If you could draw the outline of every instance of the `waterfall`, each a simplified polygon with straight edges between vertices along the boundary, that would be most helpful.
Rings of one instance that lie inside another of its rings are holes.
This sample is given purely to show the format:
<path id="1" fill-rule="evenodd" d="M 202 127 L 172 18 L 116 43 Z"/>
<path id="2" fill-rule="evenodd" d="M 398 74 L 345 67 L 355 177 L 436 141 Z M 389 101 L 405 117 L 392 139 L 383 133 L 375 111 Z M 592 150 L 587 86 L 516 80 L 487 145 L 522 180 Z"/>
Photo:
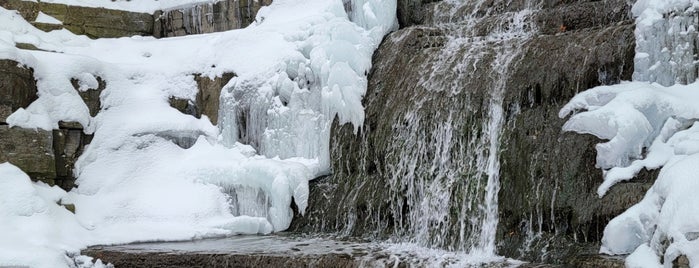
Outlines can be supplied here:
<path id="1" fill-rule="evenodd" d="M 368 116 L 379 116 L 393 122 L 388 129 L 372 129 L 371 123 L 365 128 L 366 133 L 382 133 L 386 137 L 374 138 L 360 137 L 366 146 L 385 147 L 385 155 L 373 160 L 365 146 L 360 150 L 360 170 L 371 170 L 373 165 L 387 177 L 386 187 L 387 193 L 375 193 L 374 199 L 388 198 L 391 204 L 387 211 L 380 207 L 367 207 L 365 211 L 350 207 L 344 220 L 343 234 L 350 235 L 367 223 L 359 222 L 368 213 L 373 216 L 368 220 L 378 228 L 393 227 L 389 240 L 396 242 L 407 242 L 430 248 L 441 248 L 469 253 L 481 257 L 495 257 L 495 240 L 498 221 L 498 203 L 501 144 L 501 136 L 506 120 L 503 104 L 510 70 L 517 64 L 524 43 L 537 33 L 531 18 L 538 5 L 529 2 L 516 11 L 503 11 L 496 8 L 484 7 L 485 2 L 445 1 L 433 5 L 430 24 L 425 27 L 412 28 L 392 34 L 386 42 L 406 47 L 417 39 L 416 47 L 424 48 L 424 54 L 415 54 L 424 65 L 414 69 L 429 71 L 401 74 L 405 79 L 396 87 L 405 87 L 405 95 L 388 97 L 388 103 L 368 103 Z M 401 58 L 400 54 L 410 52 L 395 50 L 388 46 L 392 58 Z M 333 157 L 344 157 L 342 148 L 334 148 Z M 354 204 L 362 196 L 348 194 Z M 340 178 L 365 175 L 339 174 Z M 379 60 L 376 68 L 388 68 Z M 337 139 L 348 139 L 344 136 Z"/>

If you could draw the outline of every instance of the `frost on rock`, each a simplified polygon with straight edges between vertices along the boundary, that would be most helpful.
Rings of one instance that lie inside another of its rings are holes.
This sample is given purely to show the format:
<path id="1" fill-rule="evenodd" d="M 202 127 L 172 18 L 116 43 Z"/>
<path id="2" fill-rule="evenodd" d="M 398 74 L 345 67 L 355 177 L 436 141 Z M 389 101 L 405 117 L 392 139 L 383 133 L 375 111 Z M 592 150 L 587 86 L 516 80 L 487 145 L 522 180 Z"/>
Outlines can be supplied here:
<path id="1" fill-rule="evenodd" d="M 11 126 L 55 130 L 60 121 L 80 123 L 94 138 L 75 164 L 76 188 L 60 198 L 75 205 L 75 216 L 45 220 L 54 224 L 77 224 L 80 234 L 65 239 L 72 244 L 48 249 L 47 257 L 66 258 L 64 253 L 94 244 L 108 244 L 155 240 L 177 240 L 237 234 L 263 234 L 285 230 L 291 223 L 293 201 L 301 214 L 305 211 L 309 194 L 308 180 L 330 172 L 328 147 L 329 129 L 333 120 L 354 125 L 356 130 L 364 121 L 364 111 L 360 101 L 365 93 L 372 54 L 384 35 L 396 25 L 395 1 L 360 1 L 363 8 L 348 16 L 341 0 L 279 0 L 259 11 L 256 23 L 244 29 L 218 33 L 159 39 L 138 36 L 127 38 L 91 40 L 63 30 L 46 33 L 36 29 L 15 12 L 0 8 L 0 58 L 14 60 L 33 69 L 40 97 L 29 106 L 18 110 L 6 119 Z M 213 125 L 206 117 L 196 118 L 170 107 L 169 98 L 195 101 L 197 90 L 194 73 L 211 78 L 234 72 L 237 76 L 222 89 L 218 125 Z M 98 86 L 104 80 L 105 87 L 100 95 L 100 111 L 93 117 L 78 93 Z M 36 209 L 9 212 L 37 215 L 54 207 L 31 194 L 31 185 L 26 187 L 27 204 L 36 204 Z M 78 5 L 130 5 L 122 0 L 111 4 L 106 1 L 54 0 Z M 0 252 L 0 265 L 20 263 L 9 257 Z M 17 50 L 15 43 L 32 44 L 40 50 Z M 32 251 L 26 246 L 16 247 L 26 255 Z M 34 237 L 41 239 L 49 234 L 38 232 Z M 12 198 L 7 209 L 16 209 Z M 74 258 L 73 262 L 86 263 L 84 259 Z M 159 5 L 148 0 L 144 6 Z M 57 246 L 65 241 L 58 235 Z M 77 81 L 77 91 L 70 81 Z M 0 189 L 21 189 L 7 186 Z"/>

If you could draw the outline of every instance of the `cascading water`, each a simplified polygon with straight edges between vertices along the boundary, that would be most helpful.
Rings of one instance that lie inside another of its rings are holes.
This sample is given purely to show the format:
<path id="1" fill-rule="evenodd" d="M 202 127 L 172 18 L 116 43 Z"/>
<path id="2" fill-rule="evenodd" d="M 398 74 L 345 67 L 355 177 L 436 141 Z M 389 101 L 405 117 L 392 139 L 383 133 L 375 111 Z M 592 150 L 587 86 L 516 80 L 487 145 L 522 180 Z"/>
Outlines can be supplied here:
<path id="1" fill-rule="evenodd" d="M 536 5 L 528 4 L 520 11 L 497 14 L 498 10 L 483 8 L 484 2 L 468 2 L 446 1 L 435 6 L 434 23 L 446 35 L 448 39 L 431 66 L 432 72 L 420 80 L 419 85 L 436 94 L 450 94 L 456 99 L 466 97 L 463 104 L 449 103 L 448 115 L 426 111 L 433 104 L 421 105 L 422 100 L 404 116 L 404 126 L 395 125 L 399 133 L 392 139 L 398 160 L 395 165 L 389 165 L 388 169 L 393 175 L 390 184 L 395 197 L 405 194 L 405 201 L 396 205 L 393 213 L 400 215 L 407 209 L 407 231 L 399 235 L 422 246 L 446 248 L 452 250 L 466 251 L 479 256 L 495 256 L 495 238 L 498 221 L 498 210 L 500 137 L 505 120 L 503 105 L 504 92 L 507 86 L 508 71 L 516 61 L 521 46 L 536 31 L 528 19 Z M 483 100 L 466 92 L 473 86 L 483 88 L 488 96 Z M 488 24 L 492 29 L 484 35 L 480 35 L 476 26 Z M 424 96 L 426 103 L 431 102 L 433 97 L 429 94 Z M 457 239 L 449 239 L 450 234 L 460 234 Z M 483 10 L 496 15 L 476 13 Z"/>
<path id="2" fill-rule="evenodd" d="M 428 248 L 437 248 L 469 253 L 476 257 L 490 258 L 495 256 L 495 241 L 498 222 L 498 206 L 501 142 L 506 115 L 503 103 L 510 70 L 518 63 L 524 44 L 538 32 L 531 18 L 539 3 L 525 1 L 492 4 L 486 1 L 444 1 L 431 4 L 426 25 L 404 29 L 388 36 L 379 52 L 366 101 L 367 120 L 358 136 L 342 129 L 336 131 L 330 142 L 334 173 L 328 181 L 319 183 L 318 190 L 342 193 L 342 197 L 326 197 L 341 208 L 330 207 L 321 212 L 336 216 L 331 219 L 324 218 L 312 228 L 316 231 L 340 231 L 341 236 L 381 237 L 391 242 L 406 243 Z M 316 192 L 311 195 L 324 195 L 324 192 Z"/>

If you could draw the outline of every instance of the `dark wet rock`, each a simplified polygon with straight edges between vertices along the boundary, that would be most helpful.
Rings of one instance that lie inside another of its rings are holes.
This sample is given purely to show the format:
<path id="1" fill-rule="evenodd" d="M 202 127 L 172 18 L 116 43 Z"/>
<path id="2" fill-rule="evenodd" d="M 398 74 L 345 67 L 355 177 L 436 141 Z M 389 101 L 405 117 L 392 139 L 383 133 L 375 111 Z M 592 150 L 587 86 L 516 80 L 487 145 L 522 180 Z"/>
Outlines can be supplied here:
<path id="1" fill-rule="evenodd" d="M 0 6 L 12 10 L 17 10 L 24 19 L 30 22 L 34 22 L 40 11 L 61 21 L 62 25 L 39 23 L 32 23 L 36 27 L 46 31 L 64 28 L 76 34 L 86 35 L 91 38 L 111 38 L 138 35 L 144 35 L 148 36 L 153 34 L 153 28 L 154 20 L 151 14 L 106 9 L 102 8 L 95 8 L 38 2 L 15 0 L 0 0 Z"/>
<path id="2" fill-rule="evenodd" d="M 565 120 L 557 117 L 558 110 L 577 92 L 602 84 L 613 84 L 623 80 L 630 80 L 633 62 L 634 48 L 633 25 L 620 25 L 597 30 L 584 30 L 553 36 L 543 36 L 530 46 L 511 77 L 513 90 L 509 90 L 506 96 L 508 119 L 504 132 L 504 150 L 501 156 L 500 226 L 500 252 L 508 256 L 527 259 L 542 259 L 540 248 L 547 249 L 547 258 L 561 260 L 567 255 L 576 254 L 576 247 L 600 241 L 603 230 L 609 220 L 640 200 L 650 186 L 655 173 L 643 175 L 644 179 L 618 185 L 603 198 L 599 198 L 595 192 L 602 181 L 602 172 L 594 167 L 596 153 L 593 145 L 601 141 L 591 136 L 560 132 Z"/>
<path id="3" fill-rule="evenodd" d="M 587 254 L 585 255 L 581 255 L 576 257 L 572 264 L 575 268 L 598 268 L 602 267 L 609 268 L 625 268 L 624 259 L 625 256 L 612 256 L 596 254 Z"/>
<path id="4" fill-rule="evenodd" d="M 106 82 L 100 77 L 96 77 L 98 84 L 98 88 L 89 88 L 81 89 L 79 80 L 75 78 L 71 79 L 71 83 L 78 93 L 88 108 L 90 115 L 94 117 L 100 111 L 101 107 L 101 101 L 100 96 L 102 92 L 106 87 Z"/>
<path id="5" fill-rule="evenodd" d="M 430 2 L 435 2 L 439 0 L 398 0 L 397 3 L 397 17 L 401 28 L 409 27 L 409 26 L 422 24 L 427 11 L 425 10 Z"/>
<path id="6" fill-rule="evenodd" d="M 454 267 L 464 260 L 463 255 L 445 256 L 425 254 L 407 249 L 402 250 L 373 243 L 368 243 L 334 240 L 317 237 L 291 237 L 283 235 L 271 236 L 235 236 L 227 238 L 174 242 L 139 243 L 123 245 L 90 247 L 80 253 L 114 264 L 117 267 L 402 267 Z M 503 261 L 473 267 L 487 267 L 496 268 L 513 267 L 513 262 Z M 523 267 L 556 267 L 529 264 Z"/>
<path id="7" fill-rule="evenodd" d="M 26 107 L 38 98 L 37 91 L 36 82 L 33 76 L 33 70 L 18 63 L 18 62 L 10 60 L 0 60 L 0 124 L 4 124 L 7 117 L 17 109 Z"/>
<path id="8" fill-rule="evenodd" d="M 75 185 L 75 176 L 73 170 L 76 162 L 78 158 L 83 152 L 92 139 L 92 135 L 85 134 L 79 124 L 70 128 L 65 127 L 65 126 L 53 131 L 53 147 L 56 164 L 56 174 L 55 183 L 63 189 L 67 191 L 71 190 Z"/>
<path id="9" fill-rule="evenodd" d="M 262 7 L 270 4 L 272 0 L 228 0 L 212 3 L 205 3 L 155 12 L 155 23 L 154 36 L 158 38 L 217 32 L 243 28 L 254 22 L 258 10 Z"/>
<path id="10" fill-rule="evenodd" d="M 109 262 L 116 267 L 165 267 L 178 268 L 201 267 L 316 267 L 360 267 L 360 264 L 349 256 L 341 254 L 329 254 L 321 256 L 299 257 L 294 256 L 258 255 L 245 255 L 192 253 L 184 255 L 180 254 L 162 253 L 138 253 L 132 252 L 128 253 L 115 251 L 93 251 L 89 250 L 82 253 L 86 255 L 101 259 L 105 263 Z"/>

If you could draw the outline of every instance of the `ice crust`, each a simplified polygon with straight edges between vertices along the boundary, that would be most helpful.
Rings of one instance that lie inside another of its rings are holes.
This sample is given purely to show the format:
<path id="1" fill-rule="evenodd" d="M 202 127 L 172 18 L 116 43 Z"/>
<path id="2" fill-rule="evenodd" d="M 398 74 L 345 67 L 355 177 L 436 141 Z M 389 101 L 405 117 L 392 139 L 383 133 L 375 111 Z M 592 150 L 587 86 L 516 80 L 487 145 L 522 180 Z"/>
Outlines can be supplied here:
<path id="1" fill-rule="evenodd" d="M 699 195 L 695 194 L 699 186 L 699 104 L 699 85 L 696 81 L 697 69 L 695 50 L 697 34 L 693 24 L 697 16 L 698 0 L 638 0 L 632 10 L 636 18 L 636 49 L 634 82 L 623 82 L 618 85 L 597 87 L 578 94 L 560 110 L 559 117 L 564 118 L 572 113 L 562 130 L 592 134 L 606 141 L 597 145 L 597 167 L 603 170 L 604 180 L 597 190 L 601 197 L 615 184 L 632 178 L 643 169 L 660 169 L 659 176 L 641 201 L 610 221 L 604 231 L 600 252 L 607 254 L 630 254 L 626 260 L 626 267 L 672 267 L 672 262 L 682 255 L 687 257 L 692 267 L 699 264 Z"/>
<path id="2" fill-rule="evenodd" d="M 74 256 L 79 249 L 89 245 L 158 240 L 177 240 L 237 234 L 265 234 L 287 229 L 292 219 L 291 199 L 303 214 L 307 205 L 309 180 L 330 172 L 328 146 L 330 125 L 336 117 L 340 123 L 352 123 L 356 130 L 365 120 L 361 100 L 365 92 L 372 54 L 385 34 L 396 27 L 395 1 L 357 1 L 352 4 L 363 7 L 347 15 L 341 0 L 278 0 L 258 12 L 256 23 L 244 29 L 218 33 L 163 39 L 140 36 L 92 40 L 63 30 L 46 33 L 36 29 L 15 12 L 0 8 L 0 59 L 10 59 L 34 70 L 40 99 L 8 116 L 7 121 L 12 127 L 50 130 L 58 128 L 59 121 L 78 122 L 93 139 L 75 165 L 78 188 L 50 195 L 76 207 L 74 215 L 46 198 L 41 184 L 31 183 L 26 175 L 9 164 L 0 165 L 0 184 L 13 177 L 13 185 L 0 188 L 0 199 L 19 190 L 21 195 L 0 203 L 0 212 L 28 222 L 47 222 L 26 225 L 27 232 L 15 234 L 0 231 L 0 243 L 13 243 L 23 239 L 30 242 L 10 253 L 0 253 L 0 265 L 30 265 L 34 267 L 89 266 L 92 262 L 84 257 Z M 235 77 L 222 90 L 218 125 L 213 125 L 206 116 L 199 118 L 184 114 L 171 107 L 167 101 L 172 97 L 194 101 L 197 91 L 194 73 L 214 78 L 225 73 L 236 73 Z M 101 110 L 93 118 L 78 92 L 98 88 L 98 76 L 107 83 L 100 96 Z M 60 3 L 107 6 L 135 4 L 121 1 L 64 1 Z M 12 230 L 22 221 L 2 218 L 0 230 Z M 30 43 L 41 50 L 35 51 L 16 49 L 15 43 Z M 41 247 L 47 257 L 33 259 L 32 247 Z M 176 144 L 179 139 L 195 141 L 190 148 L 182 148 Z M 145 10 L 155 3 L 145 1 L 141 7 Z M 78 91 L 73 88 L 71 78 L 78 81 Z M 237 121 L 247 115 L 245 125 Z M 24 214 L 45 216 L 29 218 Z"/>

